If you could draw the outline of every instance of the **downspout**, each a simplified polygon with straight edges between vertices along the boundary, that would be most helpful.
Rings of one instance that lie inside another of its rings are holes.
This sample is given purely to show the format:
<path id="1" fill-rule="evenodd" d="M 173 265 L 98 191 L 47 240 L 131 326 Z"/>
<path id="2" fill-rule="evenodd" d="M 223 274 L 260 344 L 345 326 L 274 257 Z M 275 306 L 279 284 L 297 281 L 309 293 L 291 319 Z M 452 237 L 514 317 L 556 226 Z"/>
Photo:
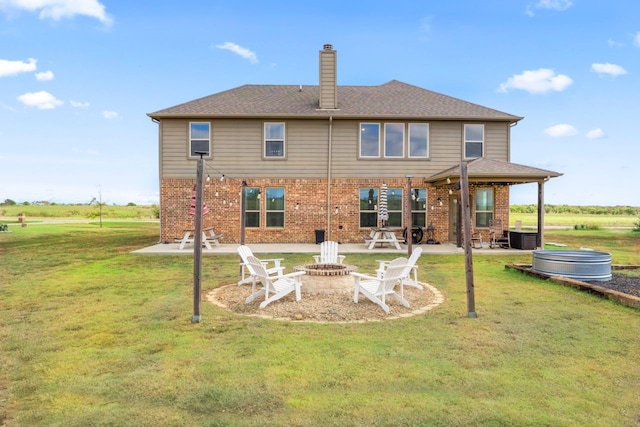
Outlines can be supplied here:
<path id="1" fill-rule="evenodd" d="M 332 116 L 329 116 L 328 143 L 327 185 L 327 207 L 326 211 L 327 219 L 326 217 L 327 225 L 327 235 L 325 240 L 329 241 L 332 240 L 331 235 L 331 211 L 332 213 L 331 204 L 331 190 L 332 168 L 332 123 L 333 119 Z"/>

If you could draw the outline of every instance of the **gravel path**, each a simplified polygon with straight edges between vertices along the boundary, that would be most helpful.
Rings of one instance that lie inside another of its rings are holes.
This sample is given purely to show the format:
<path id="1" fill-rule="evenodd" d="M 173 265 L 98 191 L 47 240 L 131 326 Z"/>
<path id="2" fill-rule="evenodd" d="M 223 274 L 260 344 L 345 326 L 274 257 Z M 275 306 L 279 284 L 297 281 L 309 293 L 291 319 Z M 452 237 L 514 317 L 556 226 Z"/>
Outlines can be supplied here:
<path id="1" fill-rule="evenodd" d="M 588 282 L 588 283 L 634 296 L 640 297 L 640 276 L 620 273 L 613 273 L 611 281 L 599 282 Z"/>
<path id="2" fill-rule="evenodd" d="M 355 322 L 376 321 L 401 318 L 422 314 L 434 308 L 443 302 L 444 298 L 438 290 L 430 285 L 423 283 L 425 289 L 421 290 L 413 287 L 404 287 L 404 296 L 411 307 L 406 308 L 393 298 L 388 298 L 387 302 L 391 309 L 389 316 L 377 305 L 361 295 L 358 303 L 353 303 L 353 292 L 343 293 L 309 295 L 303 292 L 301 301 L 296 302 L 293 292 L 277 301 L 273 302 L 263 309 L 258 308 L 262 298 L 245 305 L 245 300 L 251 293 L 251 285 L 238 286 L 235 284 L 227 285 L 214 289 L 207 295 L 207 299 L 211 302 L 234 313 L 287 320 L 321 322 Z"/>

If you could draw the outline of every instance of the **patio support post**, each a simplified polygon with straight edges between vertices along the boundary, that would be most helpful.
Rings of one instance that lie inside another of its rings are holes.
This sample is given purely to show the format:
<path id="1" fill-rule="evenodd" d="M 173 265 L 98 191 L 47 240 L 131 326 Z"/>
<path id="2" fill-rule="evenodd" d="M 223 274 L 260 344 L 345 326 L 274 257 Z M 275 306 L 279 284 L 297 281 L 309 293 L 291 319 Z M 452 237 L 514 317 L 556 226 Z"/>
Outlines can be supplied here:
<path id="1" fill-rule="evenodd" d="M 544 210 L 545 212 L 544 203 L 544 180 L 538 182 L 538 216 L 537 220 L 538 224 L 538 232 L 536 236 L 536 247 L 544 250 Z"/>
<path id="2" fill-rule="evenodd" d="M 245 245 L 245 241 L 246 207 L 246 190 L 247 184 L 246 180 L 242 180 L 241 197 L 241 236 L 240 241 L 243 246 Z"/>
<path id="3" fill-rule="evenodd" d="M 467 299 L 468 317 L 473 318 L 477 317 L 475 310 L 474 284 L 473 267 L 471 243 L 471 223 L 469 190 L 467 170 L 467 164 L 461 161 L 460 166 L 461 202 L 463 229 L 463 238 L 465 254 L 466 285 L 467 291 Z"/>
<path id="4" fill-rule="evenodd" d="M 200 157 L 197 164 L 196 183 L 195 213 L 194 226 L 194 258 L 193 281 L 193 310 L 192 323 L 199 323 L 201 319 L 200 309 L 201 305 L 201 288 L 202 258 L 202 213 L 203 207 L 202 203 L 203 195 L 203 178 L 204 162 L 203 155 L 207 153 L 197 152 Z"/>
<path id="5" fill-rule="evenodd" d="M 407 240 L 407 253 L 409 258 L 412 254 L 412 242 L 413 238 L 412 227 L 412 214 L 411 210 L 412 206 L 412 198 L 411 200 L 412 186 L 411 180 L 413 177 L 413 175 L 406 175 L 408 188 L 406 200 L 407 212 L 408 212 L 407 217 L 407 234 L 406 232 Z"/>

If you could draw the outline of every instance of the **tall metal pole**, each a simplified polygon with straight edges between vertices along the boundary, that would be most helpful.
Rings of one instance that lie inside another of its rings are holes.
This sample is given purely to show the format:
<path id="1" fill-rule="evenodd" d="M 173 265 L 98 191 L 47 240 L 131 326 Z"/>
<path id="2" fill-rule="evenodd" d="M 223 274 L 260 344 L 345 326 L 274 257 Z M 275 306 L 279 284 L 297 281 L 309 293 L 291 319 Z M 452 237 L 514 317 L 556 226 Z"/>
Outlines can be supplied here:
<path id="1" fill-rule="evenodd" d="M 467 164 L 461 161 L 460 166 L 461 192 L 461 200 L 463 227 L 463 236 L 465 255 L 466 284 L 467 292 L 467 297 L 468 317 L 473 318 L 477 317 L 475 310 L 474 284 L 473 267 L 471 243 L 471 221 L 469 201 L 469 190 L 467 170 Z"/>
<path id="2" fill-rule="evenodd" d="M 412 256 L 412 242 L 413 238 L 412 221 L 412 200 L 411 196 L 412 190 L 412 185 L 411 180 L 413 177 L 413 175 L 406 175 L 407 180 L 408 184 L 407 205 L 408 218 L 407 221 L 407 249 L 408 257 Z"/>
<path id="3" fill-rule="evenodd" d="M 202 213 L 203 207 L 202 203 L 203 195 L 203 180 L 204 162 L 203 155 L 207 153 L 197 152 L 200 156 L 197 163 L 196 186 L 195 211 L 194 232 L 194 258 L 193 281 L 193 310 L 192 323 L 199 323 L 201 320 L 200 306 L 201 308 L 201 288 L 202 258 Z"/>

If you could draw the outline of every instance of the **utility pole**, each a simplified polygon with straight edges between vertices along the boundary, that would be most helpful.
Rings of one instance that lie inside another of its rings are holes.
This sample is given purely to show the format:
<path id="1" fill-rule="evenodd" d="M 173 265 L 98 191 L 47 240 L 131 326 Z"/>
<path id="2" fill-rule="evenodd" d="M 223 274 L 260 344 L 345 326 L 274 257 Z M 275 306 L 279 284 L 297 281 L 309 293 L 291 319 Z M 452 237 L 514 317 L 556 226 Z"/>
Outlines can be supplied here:
<path id="1" fill-rule="evenodd" d="M 465 254 L 466 287 L 467 289 L 467 299 L 468 317 L 473 318 L 477 317 L 475 310 L 474 284 L 473 267 L 471 243 L 471 221 L 469 201 L 469 188 L 466 162 L 460 162 L 461 203 L 463 227 L 463 238 Z"/>
<path id="2" fill-rule="evenodd" d="M 202 152 L 196 152 L 200 157 L 197 164 L 196 183 L 195 213 L 194 226 L 194 258 L 193 281 L 193 310 L 192 323 L 198 323 L 202 320 L 200 311 L 201 305 L 201 284 L 202 262 L 202 216 L 203 206 L 202 202 L 203 198 L 203 174 L 205 159 L 204 161 L 203 156 L 208 153 Z"/>

